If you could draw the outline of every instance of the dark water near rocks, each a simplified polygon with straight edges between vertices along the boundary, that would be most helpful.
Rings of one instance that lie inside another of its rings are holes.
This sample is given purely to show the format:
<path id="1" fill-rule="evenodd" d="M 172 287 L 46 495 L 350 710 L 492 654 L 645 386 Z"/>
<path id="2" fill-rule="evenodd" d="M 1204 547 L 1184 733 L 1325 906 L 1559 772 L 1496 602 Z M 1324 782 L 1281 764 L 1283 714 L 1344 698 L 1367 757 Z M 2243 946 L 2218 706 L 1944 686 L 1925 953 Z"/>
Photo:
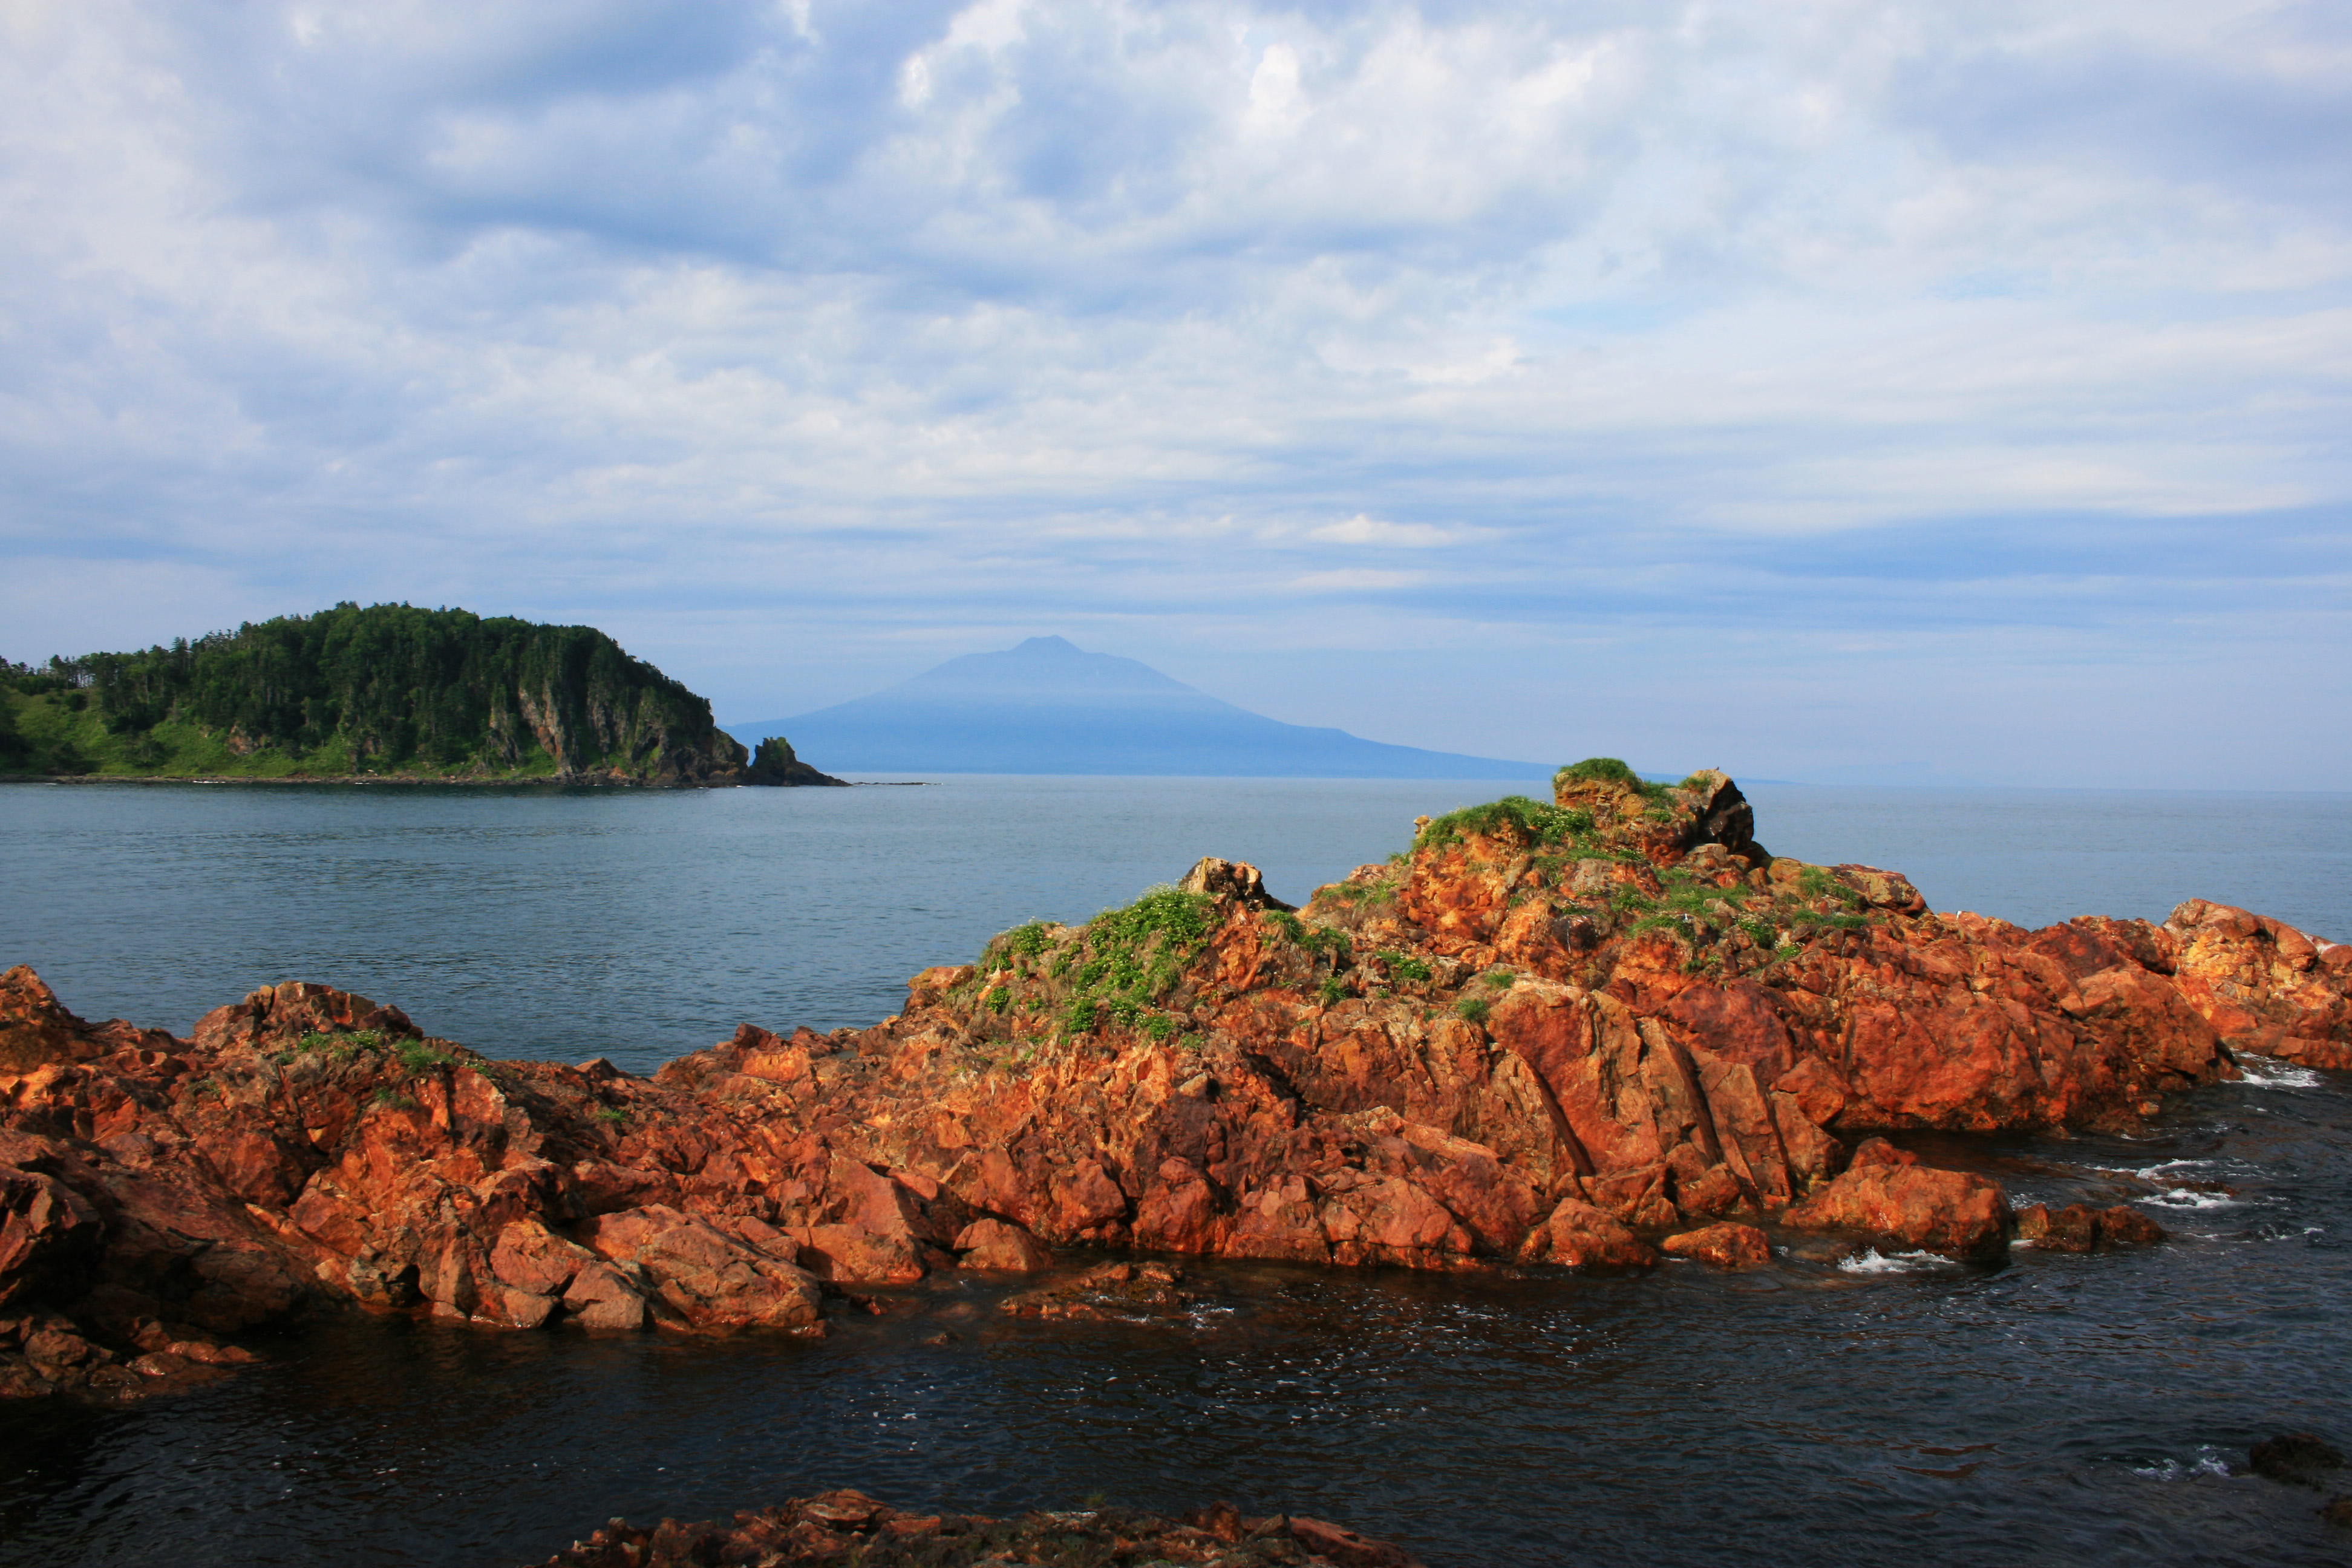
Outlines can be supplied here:
<path id="1" fill-rule="evenodd" d="M 1791 1254 L 1747 1277 L 1674 1263 L 1642 1279 L 1472 1279 L 1231 1266 L 1191 1269 L 1204 1300 L 1173 1320 L 1076 1327 L 996 1317 L 997 1289 L 960 1281 L 900 1293 L 887 1316 L 845 1315 L 826 1342 L 618 1341 L 348 1321 L 268 1343 L 271 1364 L 193 1394 L 124 1410 L 0 1407 L 0 1564 L 520 1563 L 614 1515 L 702 1517 L 848 1483 L 907 1506 L 993 1511 L 1107 1500 L 1177 1510 L 1215 1498 L 1318 1514 L 1406 1542 L 1434 1564 L 1532 1563 L 2332 1563 L 2352 1561 L 2352 1537 L 2315 1518 L 2323 1496 L 2229 1471 L 2258 1436 L 2309 1428 L 2352 1447 L 2352 1079 L 2276 1068 L 2180 1100 L 2150 1139 L 1942 1144 L 1934 1157 L 1993 1169 L 2017 1199 L 2137 1201 L 2176 1233 L 2164 1247 L 2083 1258 L 2023 1251 L 1997 1270 L 1871 1256 L 1859 1268 Z M 1478 786 L 978 780 L 936 789 L 572 795 L 27 786 L 0 789 L 0 961 L 33 961 L 78 1010 L 175 1025 L 268 977 L 324 978 L 399 1002 L 430 1027 L 503 1054 L 612 1055 L 644 1065 L 723 1035 L 736 1020 L 862 1022 L 897 1005 L 903 976 L 1031 913 L 1079 918 L 1213 851 L 1258 860 L 1287 897 L 1402 844 L 1411 816 L 1476 799 Z M 1780 852 L 1898 866 L 1936 902 L 2037 921 L 2081 911 L 2157 914 L 2192 893 L 2240 900 L 2328 936 L 2352 936 L 2352 802 L 2344 797 L 2097 796 L 1764 788 L 1759 831 Z"/>

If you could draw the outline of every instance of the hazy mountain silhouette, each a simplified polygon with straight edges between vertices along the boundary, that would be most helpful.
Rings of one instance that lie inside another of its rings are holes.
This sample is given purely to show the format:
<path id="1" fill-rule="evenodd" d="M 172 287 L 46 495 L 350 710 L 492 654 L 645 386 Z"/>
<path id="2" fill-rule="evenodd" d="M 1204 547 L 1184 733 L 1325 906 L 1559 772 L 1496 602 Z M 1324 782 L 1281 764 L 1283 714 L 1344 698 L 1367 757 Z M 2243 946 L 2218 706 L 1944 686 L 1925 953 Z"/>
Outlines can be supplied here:
<path id="1" fill-rule="evenodd" d="M 1337 729 L 1286 724 L 1211 697 L 1133 659 L 1082 651 L 1060 637 L 1042 637 L 1007 650 L 961 657 L 873 695 L 787 719 L 729 725 L 730 731 L 749 746 L 770 735 L 786 735 L 799 754 L 828 771 L 1146 775 L 1543 779 L 1549 767 L 1369 742 Z"/>

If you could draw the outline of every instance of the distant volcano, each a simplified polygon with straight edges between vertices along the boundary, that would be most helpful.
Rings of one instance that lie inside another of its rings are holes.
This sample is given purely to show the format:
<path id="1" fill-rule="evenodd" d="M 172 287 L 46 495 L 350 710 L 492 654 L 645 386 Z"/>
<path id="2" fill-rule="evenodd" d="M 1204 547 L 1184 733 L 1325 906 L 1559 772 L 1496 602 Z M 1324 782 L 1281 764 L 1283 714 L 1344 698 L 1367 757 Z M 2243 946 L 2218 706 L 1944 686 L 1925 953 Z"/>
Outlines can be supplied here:
<path id="1" fill-rule="evenodd" d="M 829 771 L 1066 774 L 1544 780 L 1549 767 L 1370 742 L 1334 729 L 1283 723 L 1209 696 L 1132 659 L 1083 651 L 1059 637 L 1042 637 L 1003 651 L 960 657 L 879 693 L 788 719 L 730 725 L 730 731 L 750 746 L 771 735 L 786 735 L 798 753 Z"/>

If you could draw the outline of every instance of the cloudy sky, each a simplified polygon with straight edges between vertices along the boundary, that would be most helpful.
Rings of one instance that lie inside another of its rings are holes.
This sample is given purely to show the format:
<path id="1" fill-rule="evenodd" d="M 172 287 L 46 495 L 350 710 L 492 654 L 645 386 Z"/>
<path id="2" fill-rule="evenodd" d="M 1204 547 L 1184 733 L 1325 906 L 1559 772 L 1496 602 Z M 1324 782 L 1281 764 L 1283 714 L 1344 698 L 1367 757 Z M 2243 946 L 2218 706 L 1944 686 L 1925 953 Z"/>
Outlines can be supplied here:
<path id="1" fill-rule="evenodd" d="M 0 0 L 0 653 L 18 659 L 143 643 L 345 600 L 399 599 L 600 625 L 744 721 L 858 696 L 950 657 L 1047 633 L 1137 658 L 1259 711 L 1401 742 L 1546 761 L 1610 752 L 1661 770 L 1716 763 L 1759 777 L 2343 789 L 2352 745 L 2352 7 L 2205 0 L 1542 5 L 743 4 L 253 5 Z"/>

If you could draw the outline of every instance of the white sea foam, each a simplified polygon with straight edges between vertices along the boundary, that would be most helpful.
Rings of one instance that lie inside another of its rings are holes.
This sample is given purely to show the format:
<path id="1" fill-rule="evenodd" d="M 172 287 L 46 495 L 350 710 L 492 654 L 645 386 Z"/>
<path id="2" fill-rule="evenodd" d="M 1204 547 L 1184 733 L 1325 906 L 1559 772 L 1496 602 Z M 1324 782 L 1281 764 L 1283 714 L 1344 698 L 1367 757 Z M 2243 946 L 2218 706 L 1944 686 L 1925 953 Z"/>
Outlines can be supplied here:
<path id="1" fill-rule="evenodd" d="M 2107 1173 L 2129 1175 L 2150 1183 L 2161 1183 L 2178 1179 L 2178 1173 L 2210 1168 L 2214 1161 L 2183 1158 L 2141 1167 L 2117 1167 L 2093 1165 L 2090 1169 Z"/>
<path id="2" fill-rule="evenodd" d="M 1950 1260 L 1935 1254 L 1924 1251 L 1902 1252 L 1884 1256 L 1874 1247 L 1864 1249 L 1861 1254 L 1843 1259 L 1838 1266 L 1842 1271 L 1859 1274 L 1885 1274 L 1918 1272 L 1939 1268 L 1954 1267 Z"/>
<path id="3" fill-rule="evenodd" d="M 2134 1474 L 2162 1480 L 2177 1480 L 2206 1476 L 2229 1477 L 2231 1473 L 2230 1466 L 2219 1448 L 2208 1445 L 2200 1447 L 2194 1458 L 2186 1462 L 2168 1458 L 2149 1466 L 2132 1467 Z"/>
<path id="4" fill-rule="evenodd" d="M 2244 1205 L 2246 1200 L 2225 1194 L 2201 1191 L 2187 1188 L 2174 1188 L 2141 1200 L 2172 1209 L 2200 1210 L 2232 1208 Z"/>
<path id="5" fill-rule="evenodd" d="M 2304 1089 L 2319 1087 L 2323 1080 L 2317 1070 L 2298 1066 L 2278 1058 L 2242 1054 L 2237 1061 L 2243 1077 L 2241 1080 L 2246 1087 L 2260 1089 Z"/>

